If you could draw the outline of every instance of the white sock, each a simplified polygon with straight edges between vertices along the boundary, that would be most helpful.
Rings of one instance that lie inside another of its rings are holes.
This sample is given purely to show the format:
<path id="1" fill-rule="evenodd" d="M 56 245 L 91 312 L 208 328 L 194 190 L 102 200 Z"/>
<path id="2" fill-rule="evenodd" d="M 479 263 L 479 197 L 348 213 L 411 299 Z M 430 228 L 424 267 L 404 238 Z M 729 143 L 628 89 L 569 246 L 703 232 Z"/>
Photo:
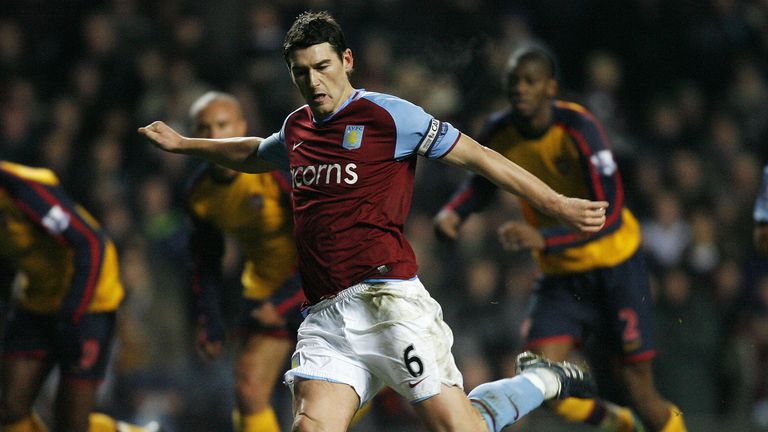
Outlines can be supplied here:
<path id="1" fill-rule="evenodd" d="M 545 400 L 556 397 L 560 390 L 560 382 L 558 376 L 552 371 L 545 368 L 537 367 L 535 368 L 527 369 L 519 374 L 526 378 L 543 393 Z"/>

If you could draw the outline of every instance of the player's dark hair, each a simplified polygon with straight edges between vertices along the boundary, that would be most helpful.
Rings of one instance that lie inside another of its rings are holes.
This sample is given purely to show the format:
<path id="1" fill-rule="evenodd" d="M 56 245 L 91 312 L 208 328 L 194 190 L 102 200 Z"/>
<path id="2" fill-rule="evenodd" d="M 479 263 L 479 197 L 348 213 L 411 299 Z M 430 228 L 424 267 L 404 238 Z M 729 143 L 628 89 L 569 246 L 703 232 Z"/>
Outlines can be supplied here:
<path id="1" fill-rule="evenodd" d="M 292 51 L 309 47 L 318 44 L 328 42 L 341 59 L 343 52 L 348 48 L 341 28 L 334 18 L 326 11 L 315 12 L 313 11 L 306 11 L 298 16 L 287 33 L 283 45 L 283 54 L 287 64 Z"/>
<path id="2" fill-rule="evenodd" d="M 540 43 L 529 43 L 517 49 L 511 54 L 506 68 L 504 77 L 506 83 L 508 75 L 521 63 L 528 61 L 535 61 L 545 65 L 551 78 L 558 80 L 559 71 L 558 65 L 555 57 L 547 47 Z"/>

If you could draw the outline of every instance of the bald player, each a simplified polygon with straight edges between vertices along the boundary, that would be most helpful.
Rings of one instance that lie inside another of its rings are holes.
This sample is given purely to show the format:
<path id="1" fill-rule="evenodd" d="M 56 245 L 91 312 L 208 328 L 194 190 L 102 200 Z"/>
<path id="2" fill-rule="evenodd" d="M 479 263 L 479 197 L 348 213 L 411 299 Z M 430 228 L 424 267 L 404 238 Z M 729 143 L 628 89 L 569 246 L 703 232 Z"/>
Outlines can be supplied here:
<path id="1" fill-rule="evenodd" d="M 206 359 L 221 356 L 224 334 L 224 328 L 218 302 L 223 285 L 221 269 L 225 237 L 235 241 L 245 261 L 241 276 L 242 292 L 242 313 L 237 330 L 237 353 L 235 363 L 237 409 L 234 416 L 235 430 L 245 432 L 279 432 L 279 423 L 270 401 L 276 383 L 295 344 L 297 326 L 301 323 L 300 306 L 304 299 L 297 274 L 295 245 L 293 237 L 288 173 L 281 171 L 259 174 L 246 174 L 206 162 L 196 174 L 187 191 L 186 205 L 194 228 L 191 238 L 193 294 L 197 316 L 197 348 Z M 208 92 L 192 104 L 190 114 L 195 136 L 202 138 L 226 138 L 244 135 L 248 127 L 239 102 L 228 93 Z"/>

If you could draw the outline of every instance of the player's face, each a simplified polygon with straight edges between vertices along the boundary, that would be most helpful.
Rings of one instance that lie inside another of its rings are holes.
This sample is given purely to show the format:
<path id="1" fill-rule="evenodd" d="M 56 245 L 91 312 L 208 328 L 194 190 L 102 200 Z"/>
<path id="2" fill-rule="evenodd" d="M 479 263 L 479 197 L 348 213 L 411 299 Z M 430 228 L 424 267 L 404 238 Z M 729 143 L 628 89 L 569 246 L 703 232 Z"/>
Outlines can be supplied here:
<path id="1" fill-rule="evenodd" d="M 243 136 L 246 132 L 247 127 L 241 111 L 237 105 L 231 101 L 225 100 L 214 100 L 199 112 L 196 119 L 195 132 L 197 137 L 214 139 L 223 138 L 229 138 Z"/>
<path id="2" fill-rule="evenodd" d="M 241 111 L 240 107 L 235 103 L 231 101 L 222 99 L 217 99 L 212 101 L 198 113 L 195 123 L 195 133 L 196 137 L 209 139 L 228 138 L 244 136 L 247 131 L 247 125 Z M 219 166 L 216 169 L 217 174 L 225 178 L 232 178 L 237 175 L 237 171 Z"/>
<path id="3" fill-rule="evenodd" d="M 289 57 L 289 63 L 290 71 L 293 81 L 316 118 L 323 119 L 336 111 L 351 94 L 353 90 L 347 74 L 352 70 L 353 60 L 351 50 L 345 50 L 340 58 L 328 42 L 293 51 Z"/>
<path id="4" fill-rule="evenodd" d="M 539 61 L 529 60 L 518 63 L 507 76 L 508 96 L 514 112 L 520 117 L 526 119 L 533 119 L 538 117 L 548 110 L 551 99 L 555 97 L 557 90 L 557 83 L 550 75 L 547 66 Z"/>

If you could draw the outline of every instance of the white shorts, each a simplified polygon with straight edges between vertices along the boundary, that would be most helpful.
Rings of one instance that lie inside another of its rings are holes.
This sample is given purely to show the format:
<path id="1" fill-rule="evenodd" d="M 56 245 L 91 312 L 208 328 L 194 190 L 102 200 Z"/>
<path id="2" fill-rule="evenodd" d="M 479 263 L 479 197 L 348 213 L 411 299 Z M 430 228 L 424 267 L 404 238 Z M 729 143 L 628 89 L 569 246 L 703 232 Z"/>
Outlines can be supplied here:
<path id="1" fill-rule="evenodd" d="M 308 315 L 299 328 L 297 346 L 292 358 L 292 367 L 285 375 L 285 382 L 293 389 L 294 378 L 326 380 L 351 385 L 359 396 L 361 405 L 376 395 L 385 384 L 413 403 L 423 400 L 440 393 L 442 384 L 463 388 L 462 378 L 451 353 L 453 338 L 451 330 L 443 320 L 441 307 L 428 293 L 419 280 L 415 278 L 411 280 L 363 283 L 355 285 L 341 292 L 335 297 L 312 306 Z"/>

